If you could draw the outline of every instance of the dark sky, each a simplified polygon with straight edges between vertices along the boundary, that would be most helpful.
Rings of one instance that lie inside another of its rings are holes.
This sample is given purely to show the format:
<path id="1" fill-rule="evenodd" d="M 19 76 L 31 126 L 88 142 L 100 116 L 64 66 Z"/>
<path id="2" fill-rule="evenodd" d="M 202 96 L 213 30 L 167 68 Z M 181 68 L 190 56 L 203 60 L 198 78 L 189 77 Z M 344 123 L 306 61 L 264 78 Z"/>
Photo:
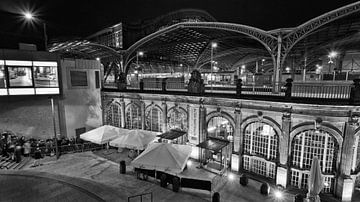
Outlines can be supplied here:
<path id="1" fill-rule="evenodd" d="M 96 1 L 90 0 L 0 0 L 0 36 L 22 36 L 36 37 L 40 39 L 42 28 L 39 23 L 35 26 L 24 25 L 19 16 L 21 9 L 30 8 L 38 13 L 38 17 L 46 22 L 48 29 L 49 38 L 64 36 L 86 36 L 103 28 L 119 22 L 127 23 L 156 17 L 178 9 L 189 8 L 201 9 L 207 11 L 219 21 L 238 23 L 252 26 L 267 30 L 286 27 L 294 27 L 322 14 L 348 4 L 352 3 L 357 1 L 343 0 L 303 0 L 299 1 L 287 0 L 100 0 Z M 0 45 L 5 42 L 0 40 Z"/>

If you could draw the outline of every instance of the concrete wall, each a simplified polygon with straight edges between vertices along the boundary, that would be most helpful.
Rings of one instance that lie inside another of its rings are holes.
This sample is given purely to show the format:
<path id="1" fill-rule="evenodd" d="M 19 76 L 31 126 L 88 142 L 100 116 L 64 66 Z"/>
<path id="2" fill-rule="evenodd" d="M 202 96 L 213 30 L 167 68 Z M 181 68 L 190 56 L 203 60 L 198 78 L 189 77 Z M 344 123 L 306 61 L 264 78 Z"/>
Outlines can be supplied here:
<path id="1" fill-rule="evenodd" d="M 66 59 L 61 61 L 63 80 L 63 98 L 61 102 L 63 106 L 63 116 L 65 121 L 66 129 L 66 137 L 75 137 L 75 129 L 85 127 L 87 130 L 95 128 L 102 124 L 102 118 L 101 103 L 100 88 L 96 88 L 95 81 L 95 71 L 100 71 L 100 62 L 95 60 L 76 60 Z M 70 70 L 79 70 L 87 72 L 88 87 L 72 87 L 70 81 Z M 101 80 L 101 73 L 100 78 Z"/>
<path id="2" fill-rule="evenodd" d="M 55 137 L 54 136 L 53 120 L 52 118 L 51 103 L 49 98 L 45 96 L 38 97 L 36 96 L 18 96 L 12 97 L 0 98 L 0 131 L 11 131 L 19 136 L 33 137 L 38 138 L 46 139 Z M 60 133 L 58 110 L 55 104 L 55 113 L 57 134 L 61 134 Z"/>

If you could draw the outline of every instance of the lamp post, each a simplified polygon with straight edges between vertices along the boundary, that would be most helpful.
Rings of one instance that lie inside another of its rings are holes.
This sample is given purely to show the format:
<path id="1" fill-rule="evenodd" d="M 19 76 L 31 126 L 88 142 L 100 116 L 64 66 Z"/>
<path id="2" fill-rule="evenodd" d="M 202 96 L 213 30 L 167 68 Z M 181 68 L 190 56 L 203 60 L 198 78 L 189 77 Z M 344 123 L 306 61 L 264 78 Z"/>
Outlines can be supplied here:
<path id="1" fill-rule="evenodd" d="M 47 38 L 46 23 L 44 22 L 42 22 L 43 28 L 44 45 L 45 51 L 47 51 L 47 40 L 48 36 Z M 27 12 L 23 13 L 23 16 L 26 21 L 35 21 L 36 19 L 34 15 L 30 12 Z"/>
<path id="2" fill-rule="evenodd" d="M 140 51 L 139 50 L 136 54 L 136 69 L 139 69 L 139 55 L 141 58 L 144 54 L 144 52 Z"/>
<path id="3" fill-rule="evenodd" d="M 211 92 L 213 92 L 213 80 L 212 82 L 213 78 L 213 54 L 214 50 L 217 46 L 217 43 L 213 42 L 211 44 L 211 58 L 210 62 L 211 68 L 211 74 L 210 78 L 211 82 Z"/>
<path id="4" fill-rule="evenodd" d="M 55 115 L 54 102 L 52 97 L 49 99 L 51 99 L 51 103 L 52 117 L 53 121 L 54 135 L 55 151 L 57 160 L 59 157 L 58 144 L 56 132 L 56 122 Z"/>

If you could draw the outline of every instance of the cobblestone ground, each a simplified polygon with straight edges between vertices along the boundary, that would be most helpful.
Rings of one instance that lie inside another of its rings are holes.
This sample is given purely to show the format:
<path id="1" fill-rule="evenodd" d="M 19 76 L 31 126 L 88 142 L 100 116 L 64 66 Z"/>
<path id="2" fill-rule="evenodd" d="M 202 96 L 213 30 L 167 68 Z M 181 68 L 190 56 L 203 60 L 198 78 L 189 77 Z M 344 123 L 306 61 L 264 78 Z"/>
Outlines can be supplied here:
<path id="1" fill-rule="evenodd" d="M 28 166 L 25 170 L 39 171 L 59 175 L 89 180 L 99 183 L 112 188 L 113 190 L 117 190 L 117 195 L 122 197 L 117 201 L 127 201 L 128 197 L 143 193 L 152 192 L 155 202 L 163 202 L 168 201 L 172 202 L 211 201 L 211 193 L 207 191 L 202 191 L 190 189 L 183 189 L 178 193 L 173 192 L 170 188 L 167 189 L 160 187 L 158 182 L 154 181 L 145 181 L 136 179 L 132 171 L 131 165 L 127 167 L 127 174 L 119 174 L 119 163 L 114 163 L 125 159 L 128 165 L 131 160 L 127 158 L 127 155 L 117 153 L 115 150 L 106 152 L 102 151 L 98 151 L 94 153 L 90 152 L 62 155 L 58 160 L 48 157 L 42 161 L 43 165 L 38 167 L 32 168 Z M 223 185 L 215 190 L 220 193 L 221 201 L 236 202 L 234 201 L 247 202 L 271 202 L 276 201 L 272 195 L 268 196 L 264 196 L 259 193 L 260 183 L 253 181 L 249 181 L 249 186 L 244 187 L 240 185 L 238 176 L 232 181 L 228 181 Z M 292 194 L 286 194 L 286 198 L 281 201 L 294 201 Z M 357 194 L 352 201 L 360 201 L 356 198 Z M 325 201 L 337 201 L 332 198 Z M 135 202 L 140 200 L 131 200 Z M 150 200 L 142 200 L 145 202 Z"/>

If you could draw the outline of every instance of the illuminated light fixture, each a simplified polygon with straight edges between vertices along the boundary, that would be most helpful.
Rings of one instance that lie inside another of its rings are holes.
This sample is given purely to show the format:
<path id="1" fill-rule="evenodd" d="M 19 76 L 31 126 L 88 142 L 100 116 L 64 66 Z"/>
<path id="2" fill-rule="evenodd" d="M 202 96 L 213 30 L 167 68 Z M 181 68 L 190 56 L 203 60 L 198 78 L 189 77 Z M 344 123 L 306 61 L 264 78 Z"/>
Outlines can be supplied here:
<path id="1" fill-rule="evenodd" d="M 138 74 L 138 70 L 136 70 L 135 69 L 134 74 Z"/>
<path id="2" fill-rule="evenodd" d="M 233 173 L 229 173 L 228 175 L 228 179 L 232 181 L 235 179 L 235 175 Z"/>
<path id="3" fill-rule="evenodd" d="M 275 190 L 274 193 L 275 198 L 278 199 L 282 199 L 283 197 L 283 193 L 279 190 Z"/>
<path id="4" fill-rule="evenodd" d="M 13 66 L 32 66 L 32 61 L 23 61 L 11 60 L 7 60 L 5 61 L 6 65 Z"/>
<path id="5" fill-rule="evenodd" d="M 98 61 L 100 61 L 100 58 L 98 57 L 95 59 Z"/>
<path id="6" fill-rule="evenodd" d="M 180 67 L 183 67 L 183 64 L 180 64 Z"/>
<path id="7" fill-rule="evenodd" d="M 187 162 L 187 166 L 191 166 L 192 164 L 192 163 L 189 159 Z"/>
<path id="8" fill-rule="evenodd" d="M 288 73 L 290 71 L 290 67 L 286 67 L 285 69 Z"/>
<path id="9" fill-rule="evenodd" d="M 57 63 L 58 62 L 52 62 L 38 61 L 33 61 L 33 66 L 50 66 L 51 67 L 58 66 Z"/>
<path id="10" fill-rule="evenodd" d="M 139 51 L 138 54 L 138 56 L 143 56 L 144 54 L 144 52 L 143 51 Z"/>
<path id="11" fill-rule="evenodd" d="M 24 18 L 28 20 L 32 20 L 34 18 L 33 14 L 28 11 L 23 13 Z"/>
<path id="12" fill-rule="evenodd" d="M 262 59 L 262 62 L 265 62 L 265 59 Z"/>
<path id="13" fill-rule="evenodd" d="M 216 42 L 212 42 L 211 45 L 212 48 L 216 48 L 218 44 Z"/>
<path id="14" fill-rule="evenodd" d="M 242 64 L 241 69 L 245 69 L 246 67 L 247 66 L 243 65 Z"/>
<path id="15" fill-rule="evenodd" d="M 337 57 L 338 53 L 335 51 L 331 51 L 328 56 L 330 58 L 332 58 Z"/>

